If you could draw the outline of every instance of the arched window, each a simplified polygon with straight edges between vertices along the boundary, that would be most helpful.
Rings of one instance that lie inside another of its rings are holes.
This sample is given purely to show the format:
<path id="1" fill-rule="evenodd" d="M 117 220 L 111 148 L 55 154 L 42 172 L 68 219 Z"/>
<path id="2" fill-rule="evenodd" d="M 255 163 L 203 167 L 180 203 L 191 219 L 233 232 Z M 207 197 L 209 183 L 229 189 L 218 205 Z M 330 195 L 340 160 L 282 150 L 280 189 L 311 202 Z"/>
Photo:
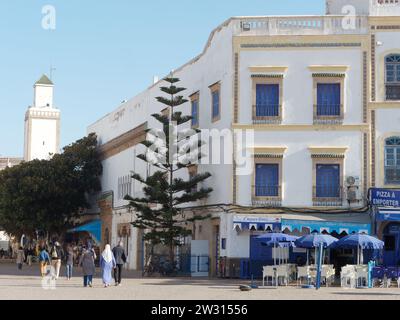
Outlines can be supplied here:
<path id="1" fill-rule="evenodd" d="M 400 137 L 392 137 L 385 140 L 385 184 L 400 184 Z"/>
<path id="2" fill-rule="evenodd" d="M 394 54 L 388 55 L 385 59 L 385 72 L 386 94 L 386 100 L 400 100 L 400 54 Z"/>

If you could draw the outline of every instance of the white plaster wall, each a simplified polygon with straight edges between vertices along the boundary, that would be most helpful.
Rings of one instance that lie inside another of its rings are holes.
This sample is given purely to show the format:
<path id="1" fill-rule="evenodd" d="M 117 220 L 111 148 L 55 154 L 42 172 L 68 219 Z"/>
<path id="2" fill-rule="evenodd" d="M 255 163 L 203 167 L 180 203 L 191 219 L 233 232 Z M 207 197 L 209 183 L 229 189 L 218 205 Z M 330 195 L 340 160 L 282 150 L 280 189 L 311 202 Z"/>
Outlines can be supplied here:
<path id="1" fill-rule="evenodd" d="M 50 106 L 48 107 L 53 107 L 53 86 L 47 86 L 37 85 L 35 86 L 34 87 L 34 107 L 39 107 L 37 108 L 43 107 Z"/>
<path id="2" fill-rule="evenodd" d="M 114 213 L 112 223 L 112 234 L 111 247 L 113 248 L 118 245 L 119 241 L 123 240 L 124 244 L 124 248 L 126 248 L 126 240 L 119 237 L 118 234 L 118 225 L 121 224 L 130 223 L 133 221 L 133 217 L 131 213 L 127 212 L 127 210 L 121 210 Z M 136 268 L 138 256 L 137 249 L 136 244 L 137 246 L 137 230 L 131 226 L 131 236 L 129 239 L 128 248 L 128 252 L 124 252 L 127 256 L 127 262 L 124 267 L 129 270 L 135 270 Z"/>
<path id="3" fill-rule="evenodd" d="M 31 126 L 31 140 L 30 144 L 31 148 L 31 160 L 37 159 L 41 160 L 46 159 L 50 159 L 49 154 L 55 154 L 58 152 L 57 147 L 57 120 L 47 119 L 32 119 Z"/>
<path id="4" fill-rule="evenodd" d="M 239 111 L 240 123 L 245 124 L 252 124 L 252 84 L 251 73 L 248 67 L 255 66 L 284 66 L 289 68 L 283 80 L 283 124 L 313 124 L 313 111 L 314 99 L 313 80 L 312 73 L 308 67 L 312 65 L 340 65 L 349 66 L 349 70 L 346 74 L 345 83 L 345 107 L 344 124 L 358 124 L 362 122 L 362 51 L 359 49 L 330 49 L 294 50 L 273 50 L 242 51 L 240 55 L 240 109 Z"/>
<path id="5" fill-rule="evenodd" d="M 221 214 L 220 234 L 220 238 L 226 238 L 226 250 L 220 250 L 220 256 L 224 257 L 235 258 L 248 258 L 250 255 L 250 235 L 249 230 L 238 234 L 233 228 L 233 223 L 234 213 L 230 214 Z"/>
<path id="6" fill-rule="evenodd" d="M 205 54 L 193 63 L 189 63 L 175 72 L 174 76 L 181 79 L 179 85 L 188 89 L 183 93 L 186 97 L 200 91 L 200 101 L 199 105 L 200 115 L 200 128 L 230 128 L 232 116 L 232 83 L 233 79 L 232 56 L 232 29 L 229 25 L 216 33 Z M 160 112 L 166 107 L 154 99 L 161 94 L 159 87 L 167 83 L 159 83 L 141 93 L 95 123 L 88 127 L 88 133 L 95 132 L 99 138 L 99 143 L 103 144 L 138 126 L 147 121 L 150 128 L 159 127 L 159 123 L 151 117 L 151 114 Z M 214 175 L 204 184 L 214 186 L 214 192 L 206 203 L 231 203 L 231 179 L 232 165 L 226 165 L 222 166 L 202 165 L 198 168 L 200 173 L 207 171 Z M 132 170 L 133 152 L 130 148 L 118 155 L 104 161 L 103 191 L 113 190 L 117 195 L 117 188 L 118 176 L 128 174 Z M 209 86 L 219 81 L 221 82 L 221 120 L 215 123 L 211 123 L 211 94 Z M 186 114 L 191 114 L 191 107 L 190 102 L 176 109 Z M 146 167 L 138 164 L 137 172 L 141 174 Z M 120 201 L 116 201 L 115 206 L 125 205 Z M 217 181 L 224 181 L 224 184 L 218 184 Z M 137 163 L 142 162 L 137 159 Z"/>
<path id="7" fill-rule="evenodd" d="M 255 147 L 287 147 L 283 160 L 283 184 L 282 188 L 283 196 L 283 206 L 292 207 L 307 207 L 312 206 L 313 174 L 312 160 L 309 147 L 348 147 L 344 163 L 344 176 L 355 176 L 359 177 L 362 184 L 362 133 L 358 132 L 332 131 L 319 131 L 265 132 L 257 131 L 255 138 Z M 251 205 L 252 201 L 251 192 L 251 188 L 254 184 L 253 175 L 238 176 L 238 203 L 242 205 Z"/>

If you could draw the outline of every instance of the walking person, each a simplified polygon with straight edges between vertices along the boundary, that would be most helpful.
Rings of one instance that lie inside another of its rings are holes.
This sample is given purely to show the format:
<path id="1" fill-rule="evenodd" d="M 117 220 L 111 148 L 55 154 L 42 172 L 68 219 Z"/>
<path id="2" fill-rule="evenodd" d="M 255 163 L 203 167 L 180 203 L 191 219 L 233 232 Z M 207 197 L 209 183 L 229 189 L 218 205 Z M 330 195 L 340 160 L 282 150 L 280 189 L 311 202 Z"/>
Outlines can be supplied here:
<path id="1" fill-rule="evenodd" d="M 50 263 L 50 257 L 44 246 L 43 246 L 40 251 L 39 256 L 40 271 L 42 278 L 46 275 L 46 269 L 47 267 Z"/>
<path id="2" fill-rule="evenodd" d="M 75 255 L 72 247 L 70 244 L 67 246 L 66 255 L 66 272 L 67 280 L 71 280 L 72 276 L 73 269 L 74 263 L 74 259 Z"/>
<path id="3" fill-rule="evenodd" d="M 62 261 L 63 256 L 64 254 L 59 242 L 55 242 L 50 251 L 51 261 L 52 266 L 53 266 L 55 271 L 56 279 L 60 278 L 59 277 Z"/>
<path id="4" fill-rule="evenodd" d="M 100 266 L 102 270 L 102 278 L 105 289 L 106 288 L 110 286 L 112 279 L 112 272 L 116 267 L 116 262 L 112 251 L 111 250 L 111 245 L 107 244 L 100 258 Z"/>
<path id="5" fill-rule="evenodd" d="M 93 276 L 95 273 L 95 263 L 96 255 L 94 251 L 94 250 L 83 247 L 83 251 L 80 260 L 79 265 L 82 267 L 84 280 L 84 287 L 88 287 L 86 286 L 92 287 L 93 285 Z"/>
<path id="6" fill-rule="evenodd" d="M 23 262 L 24 264 L 25 256 L 24 250 L 21 246 L 17 252 L 16 262 L 17 264 L 18 270 L 22 270 Z"/>
<path id="7" fill-rule="evenodd" d="M 114 247 L 113 252 L 114 258 L 115 256 L 116 266 L 114 272 L 115 286 L 120 286 L 121 285 L 123 264 L 124 265 L 126 263 L 127 259 L 124 248 L 123 247 L 123 243 L 121 240 L 118 245 L 119 246 Z"/>
<path id="8" fill-rule="evenodd" d="M 27 252 L 27 263 L 30 267 L 32 264 L 32 258 L 34 254 L 33 248 L 31 247 L 30 246 Z"/>

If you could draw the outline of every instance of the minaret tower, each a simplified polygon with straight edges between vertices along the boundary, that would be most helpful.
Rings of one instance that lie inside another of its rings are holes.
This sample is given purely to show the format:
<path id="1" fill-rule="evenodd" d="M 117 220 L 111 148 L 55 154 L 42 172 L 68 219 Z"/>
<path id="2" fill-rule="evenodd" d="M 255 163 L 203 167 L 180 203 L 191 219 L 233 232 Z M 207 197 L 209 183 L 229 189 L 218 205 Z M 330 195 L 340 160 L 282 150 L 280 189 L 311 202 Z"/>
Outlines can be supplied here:
<path id="1" fill-rule="evenodd" d="M 41 160 L 46 160 L 51 158 L 55 154 L 59 152 L 60 146 L 60 111 L 53 106 L 53 97 L 54 85 L 50 79 L 44 74 L 34 85 L 34 100 L 33 105 L 27 111 L 25 117 L 25 134 L 24 157 L 24 161 L 31 161 L 36 159 Z"/>

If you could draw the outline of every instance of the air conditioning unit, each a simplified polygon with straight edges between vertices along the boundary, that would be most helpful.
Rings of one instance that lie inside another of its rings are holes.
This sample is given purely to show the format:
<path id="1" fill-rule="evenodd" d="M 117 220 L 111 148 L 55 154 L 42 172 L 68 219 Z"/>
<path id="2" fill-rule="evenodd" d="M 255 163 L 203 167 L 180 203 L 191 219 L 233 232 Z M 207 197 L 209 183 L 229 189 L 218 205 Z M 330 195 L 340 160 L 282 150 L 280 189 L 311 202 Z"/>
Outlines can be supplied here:
<path id="1" fill-rule="evenodd" d="M 348 176 L 346 179 L 346 185 L 347 187 L 358 186 L 360 185 L 360 178 L 355 176 Z"/>
<path id="2" fill-rule="evenodd" d="M 346 179 L 346 186 L 347 200 L 350 202 L 357 202 L 361 200 L 360 187 L 360 179 L 359 177 L 349 176 Z"/>

